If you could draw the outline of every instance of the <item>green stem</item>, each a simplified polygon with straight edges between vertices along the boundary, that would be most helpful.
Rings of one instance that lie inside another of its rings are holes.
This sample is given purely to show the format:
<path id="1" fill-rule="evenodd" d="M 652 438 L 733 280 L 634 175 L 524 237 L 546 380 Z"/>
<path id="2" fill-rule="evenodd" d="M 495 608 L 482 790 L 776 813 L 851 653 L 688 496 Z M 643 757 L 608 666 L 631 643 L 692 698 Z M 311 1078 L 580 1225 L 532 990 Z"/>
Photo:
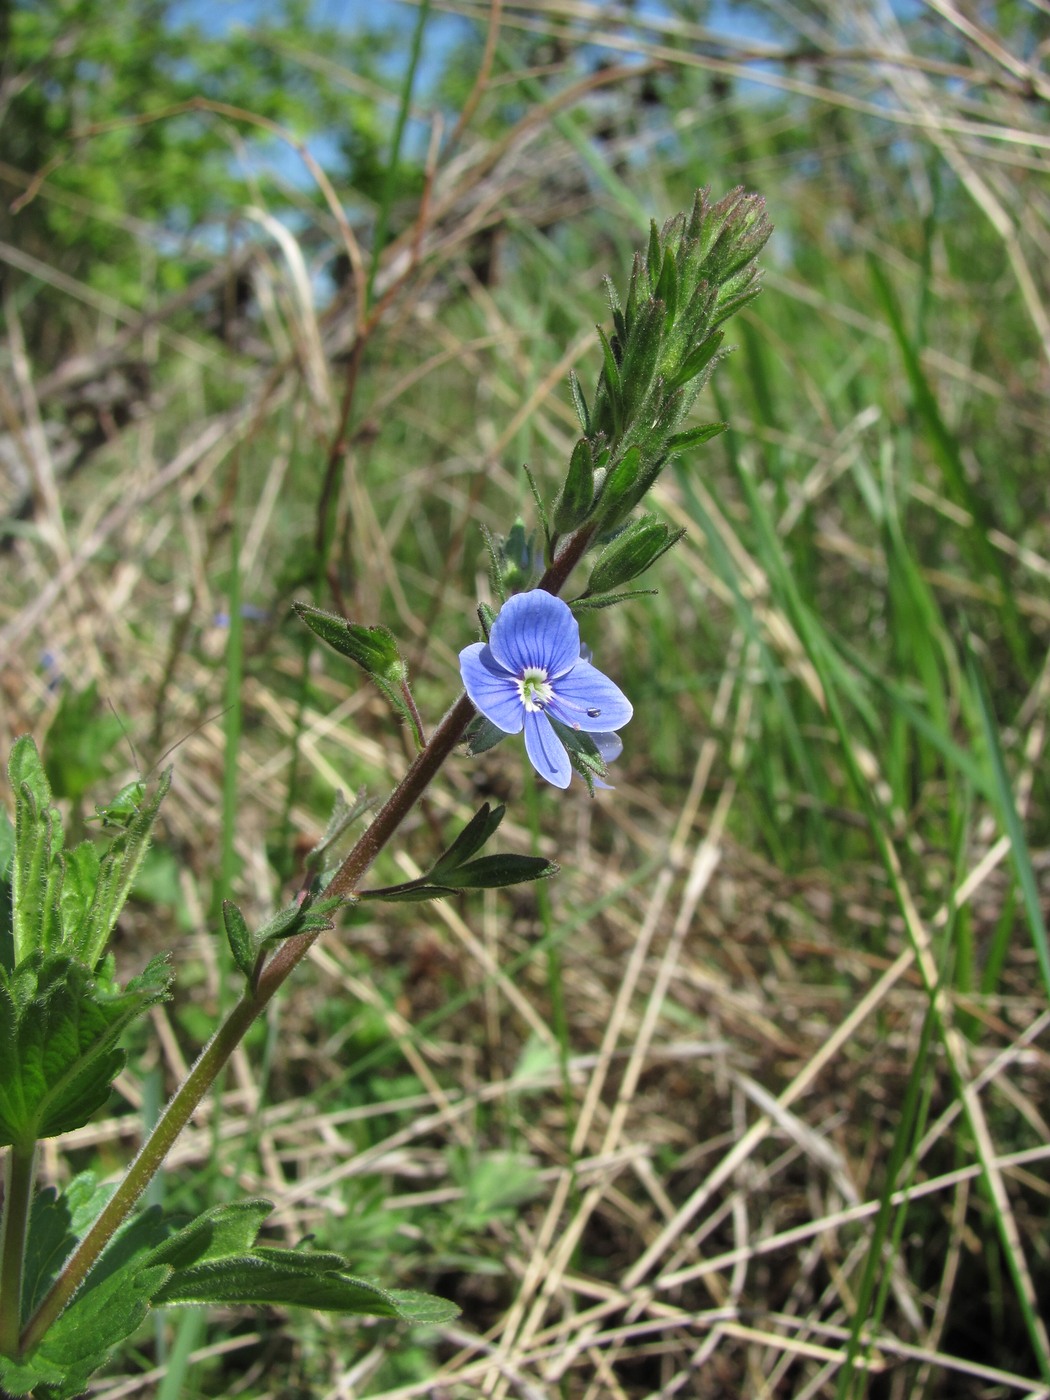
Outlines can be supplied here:
<path id="1" fill-rule="evenodd" d="M 252 1024 L 320 935 L 315 930 L 286 939 L 263 968 L 254 987 L 245 992 L 210 1041 L 151 1132 L 110 1201 L 77 1246 L 21 1335 L 21 1349 L 28 1352 L 37 1345 L 73 1296 L 158 1169 L 183 1128 Z M 464 693 L 445 715 L 400 782 L 323 891 L 321 898 L 351 897 L 365 874 L 460 741 L 476 711 Z M 590 543 L 594 528 L 585 526 L 571 536 L 538 585 L 556 595 Z"/>
<path id="2" fill-rule="evenodd" d="M 27 1145 L 14 1144 L 9 1148 L 7 1163 L 3 1217 L 0 1227 L 0 1353 L 16 1359 L 19 1353 L 19 1332 L 26 1238 L 33 1190 L 36 1144 L 32 1142 Z"/>

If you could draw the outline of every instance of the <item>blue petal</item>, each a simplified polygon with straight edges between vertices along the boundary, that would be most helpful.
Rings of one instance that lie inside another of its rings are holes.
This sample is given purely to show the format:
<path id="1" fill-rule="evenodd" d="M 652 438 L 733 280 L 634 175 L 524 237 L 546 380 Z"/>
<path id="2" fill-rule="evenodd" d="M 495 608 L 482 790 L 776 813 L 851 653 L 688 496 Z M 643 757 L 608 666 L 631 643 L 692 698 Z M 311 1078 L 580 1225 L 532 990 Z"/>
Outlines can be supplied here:
<path id="1" fill-rule="evenodd" d="M 578 663 L 580 652 L 579 627 L 567 603 L 542 590 L 533 590 L 512 597 L 506 602 L 492 626 L 489 645 L 496 660 L 517 677 L 529 667 L 543 668 L 551 679 L 571 670 Z"/>
<path id="2" fill-rule="evenodd" d="M 543 711 L 526 711 L 524 724 L 526 749 L 530 760 L 541 776 L 559 788 L 567 788 L 571 780 L 572 770 L 568 756 Z"/>
<path id="3" fill-rule="evenodd" d="M 464 686 L 471 701 L 482 714 L 500 729 L 509 734 L 519 733 L 522 728 L 525 711 L 515 678 L 495 660 L 488 645 L 476 642 L 460 652 L 460 668 Z"/>
<path id="4" fill-rule="evenodd" d="M 554 697 L 546 707 L 561 722 L 589 733 L 604 733 L 621 728 L 633 716 L 633 707 L 621 690 L 607 677 L 588 662 L 579 660 L 571 672 L 557 679 L 554 685 Z"/>
<path id="5" fill-rule="evenodd" d="M 591 736 L 604 762 L 610 764 L 619 758 L 623 751 L 623 743 L 618 734 L 614 733 L 602 733 L 594 732 Z"/>

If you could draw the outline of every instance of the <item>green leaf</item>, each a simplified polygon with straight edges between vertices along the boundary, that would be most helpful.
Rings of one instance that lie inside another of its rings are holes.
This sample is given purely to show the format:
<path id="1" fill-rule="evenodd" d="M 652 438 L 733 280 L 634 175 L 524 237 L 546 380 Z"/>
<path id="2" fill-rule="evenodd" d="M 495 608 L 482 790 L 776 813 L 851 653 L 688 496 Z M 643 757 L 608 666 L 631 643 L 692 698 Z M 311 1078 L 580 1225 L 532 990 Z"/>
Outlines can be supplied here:
<path id="1" fill-rule="evenodd" d="M 233 901 L 226 899 L 222 905 L 222 916 L 229 946 L 236 966 L 250 983 L 253 979 L 256 955 L 251 934 L 239 908 Z"/>
<path id="2" fill-rule="evenodd" d="M 574 370 L 569 370 L 569 381 L 575 409 L 583 431 L 589 438 L 591 434 L 591 417 L 578 376 Z"/>
<path id="3" fill-rule="evenodd" d="M 301 1306 L 321 1310 L 392 1318 L 411 1322 L 446 1323 L 459 1314 L 454 1304 L 411 1292 L 388 1291 L 343 1272 L 346 1262 L 338 1255 L 261 1247 L 244 1256 L 206 1261 L 175 1273 L 155 1294 L 155 1304 L 216 1304 L 262 1306 Z"/>
<path id="4" fill-rule="evenodd" d="M 34 741 L 26 735 L 16 741 L 9 760 L 8 772 L 15 799 L 15 846 L 11 869 L 13 959 L 16 966 L 35 951 L 46 949 L 60 926 L 57 892 L 53 884 L 52 864 L 63 842 L 60 813 L 51 807 L 51 789 Z"/>
<path id="5" fill-rule="evenodd" d="M 496 831 L 505 813 L 505 806 L 501 805 L 492 810 L 487 802 L 471 819 L 449 847 L 437 860 L 428 873 L 428 878 L 438 882 L 460 867 L 481 849 Z"/>
<path id="6" fill-rule="evenodd" d="M 181 1271 L 205 1262 L 244 1254 L 251 1249 L 263 1224 L 274 1208 L 272 1202 L 261 1198 L 250 1198 L 246 1200 L 215 1206 L 171 1235 L 151 1251 L 146 1262 L 150 1265 L 164 1264 Z"/>
<path id="7" fill-rule="evenodd" d="M 603 778 L 608 774 L 607 766 L 592 736 L 581 730 L 576 730 L 548 715 L 553 728 L 567 752 L 572 767 L 587 784 L 590 795 L 594 796 L 594 783 L 596 778 Z"/>
<path id="8" fill-rule="evenodd" d="M 86 1388 L 89 1378 L 106 1360 L 113 1349 L 138 1328 L 145 1316 L 151 1300 L 170 1274 L 168 1266 L 144 1268 L 134 1260 L 93 1287 L 90 1282 L 51 1327 L 30 1359 L 33 1367 L 58 1368 L 62 1378 L 56 1392 L 50 1389 L 54 1383 L 49 1380 L 48 1400 L 70 1400 Z"/>
<path id="9" fill-rule="evenodd" d="M 450 885 L 438 885 L 430 883 L 425 878 L 359 892 L 360 899 L 384 902 L 396 902 L 415 903 L 452 895 L 458 892 Z"/>
<path id="10" fill-rule="evenodd" d="M 601 528 L 608 530 L 616 526 L 633 507 L 636 499 L 635 491 L 642 466 L 642 455 L 639 445 L 632 445 L 610 469 L 601 490 L 599 501 L 601 509 Z"/>
<path id="11" fill-rule="evenodd" d="M 477 756 L 493 748 L 510 736 L 482 715 L 478 714 L 471 722 L 466 732 L 466 753 L 472 757 Z"/>
<path id="12" fill-rule="evenodd" d="M 683 453 L 710 440 L 727 429 L 728 424 L 724 422 L 716 422 L 700 425 L 671 435 L 668 439 L 666 445 L 666 451 L 669 456 Z"/>
<path id="13" fill-rule="evenodd" d="M 172 975 L 164 958 L 157 958 L 123 991 L 102 991 L 88 969 L 64 955 L 35 953 L 8 977 L 0 973 L 0 1144 L 25 1143 L 81 1126 L 107 1099 L 111 1083 L 124 1065 L 124 1055 L 116 1043 L 132 1020 L 153 1004 L 166 998 Z"/>
<path id="14" fill-rule="evenodd" d="M 152 794 L 143 800 L 101 860 L 93 900 L 78 928 L 64 930 L 63 948 L 89 967 L 93 967 L 103 952 L 131 890 L 137 874 L 150 846 L 152 831 L 161 805 L 170 788 L 173 771 L 169 768 L 160 777 Z"/>
<path id="15" fill-rule="evenodd" d="M 566 533 L 577 528 L 588 519 L 594 500 L 595 485 L 594 476 L 594 457 L 592 443 L 585 437 L 578 440 L 573 450 L 566 478 L 554 510 L 553 522 L 556 532 Z"/>
<path id="16" fill-rule="evenodd" d="M 557 873 L 559 868 L 556 864 L 539 857 L 509 853 L 484 856 L 444 876 L 445 881 L 455 889 L 497 888 L 547 878 Z"/>
<path id="17" fill-rule="evenodd" d="M 653 515 L 645 515 L 633 521 L 605 547 L 592 569 L 587 588 L 587 593 L 605 593 L 622 585 L 641 574 L 683 537 L 685 530 L 672 530 Z"/>
<path id="18" fill-rule="evenodd" d="M 406 698 L 409 670 L 401 657 L 394 635 L 382 625 L 369 626 L 356 623 L 301 602 L 292 604 L 296 613 L 318 637 L 340 654 L 355 662 L 370 678 L 394 709 L 411 727 L 419 745 L 423 742 L 416 717 Z"/>
<path id="19" fill-rule="evenodd" d="M 111 1184 L 100 1184 L 92 1171 L 76 1175 L 61 1193 L 52 1185 L 38 1192 L 32 1204 L 26 1249 L 22 1305 L 23 1321 L 27 1320 L 49 1290 L 67 1257 L 111 1196 L 114 1188 Z"/>
<path id="20" fill-rule="evenodd" d="M 71 850 L 60 854 L 61 872 L 59 902 L 62 948 L 73 943 L 77 932 L 87 920 L 96 892 L 100 869 L 99 849 L 93 841 L 83 841 Z"/>
<path id="21" fill-rule="evenodd" d="M 627 601 L 644 596 L 657 596 L 657 589 L 642 589 L 618 593 L 609 593 L 594 597 L 582 596 L 572 601 L 571 605 L 573 612 L 600 610 Z"/>
<path id="22" fill-rule="evenodd" d="M 4 808 L 0 805 L 0 966 L 10 971 L 15 965 L 11 879 L 15 845 L 15 829 Z"/>

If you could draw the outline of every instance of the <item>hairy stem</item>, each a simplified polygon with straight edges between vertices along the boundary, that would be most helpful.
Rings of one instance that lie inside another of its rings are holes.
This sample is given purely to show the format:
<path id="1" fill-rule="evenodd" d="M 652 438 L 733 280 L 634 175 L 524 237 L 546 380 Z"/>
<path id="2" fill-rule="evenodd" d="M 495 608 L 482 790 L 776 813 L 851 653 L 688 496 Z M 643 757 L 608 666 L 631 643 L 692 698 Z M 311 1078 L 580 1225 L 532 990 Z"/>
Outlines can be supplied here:
<path id="1" fill-rule="evenodd" d="M 3 1218 L 0 1227 L 0 1353 L 16 1359 L 19 1353 L 19 1330 L 26 1240 L 33 1188 L 36 1142 L 26 1145 L 14 1144 L 9 1149 L 6 1168 Z"/>
<path id="2" fill-rule="evenodd" d="M 220 1026 L 155 1125 L 111 1200 L 79 1243 L 21 1335 L 21 1350 L 28 1351 L 37 1345 L 75 1293 L 164 1160 L 165 1156 L 251 1025 L 319 936 L 317 930 L 286 939 L 264 966 L 253 989 L 248 990 Z M 399 783 L 322 892 L 321 898 L 349 897 L 462 738 L 476 710 L 464 693 L 444 716 Z M 570 537 L 541 580 L 538 587 L 557 595 L 587 547 L 595 530 L 587 525 Z"/>

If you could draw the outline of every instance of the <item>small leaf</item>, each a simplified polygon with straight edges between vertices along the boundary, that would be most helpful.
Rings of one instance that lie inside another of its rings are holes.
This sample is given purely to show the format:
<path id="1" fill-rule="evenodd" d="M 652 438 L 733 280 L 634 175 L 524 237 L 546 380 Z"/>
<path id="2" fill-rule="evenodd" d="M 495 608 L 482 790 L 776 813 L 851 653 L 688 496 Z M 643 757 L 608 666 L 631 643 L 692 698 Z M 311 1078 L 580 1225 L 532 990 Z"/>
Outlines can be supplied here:
<path id="1" fill-rule="evenodd" d="M 585 437 L 578 440 L 573 450 L 566 478 L 554 510 L 554 529 L 560 533 L 566 533 L 575 529 L 586 521 L 593 505 L 595 488 L 593 447 L 590 441 Z"/>
<path id="2" fill-rule="evenodd" d="M 667 390 L 679 388 L 699 377 L 703 376 L 705 371 L 716 363 L 725 332 L 718 331 L 707 335 L 704 339 L 687 353 L 676 370 L 668 376 Z"/>
<path id="3" fill-rule="evenodd" d="M 83 841 L 70 851 L 61 853 L 59 857 L 61 872 L 59 900 L 61 935 L 61 946 L 66 947 L 74 944 L 77 933 L 87 919 L 94 899 L 99 877 L 100 857 L 97 845 L 92 841 Z"/>
<path id="4" fill-rule="evenodd" d="M 723 422 L 716 422 L 697 426 L 671 435 L 667 440 L 665 449 L 668 455 L 677 454 L 687 451 L 708 441 L 727 429 L 728 424 Z"/>
<path id="5" fill-rule="evenodd" d="M 455 894 L 456 890 L 451 885 L 437 885 L 428 882 L 424 876 L 417 879 L 386 887 L 360 891 L 358 896 L 362 900 L 372 900 L 380 902 L 399 902 L 412 903 L 423 902 Z"/>
<path id="6" fill-rule="evenodd" d="M 642 589 L 612 594 L 609 593 L 593 597 L 581 597 L 573 600 L 571 604 L 573 612 L 600 610 L 609 607 L 644 596 L 657 596 L 657 589 Z"/>
<path id="7" fill-rule="evenodd" d="M 612 529 L 633 507 L 637 484 L 642 464 L 641 449 L 633 444 L 609 470 L 602 488 L 599 499 L 601 510 L 601 524 L 603 529 Z"/>
<path id="8" fill-rule="evenodd" d="M 471 722 L 466 732 L 466 751 L 469 756 L 474 757 L 490 750 L 510 736 L 485 717 L 479 713 Z"/>
<path id="9" fill-rule="evenodd" d="M 591 417 L 578 376 L 574 370 L 569 370 L 569 381 L 575 409 L 583 431 L 589 438 L 591 434 Z"/>
<path id="10" fill-rule="evenodd" d="M 312 871 L 322 867 L 324 857 L 330 848 L 360 816 L 371 806 L 365 787 L 358 790 L 352 803 L 348 804 L 341 790 L 336 791 L 332 814 L 322 836 L 307 855 L 305 864 L 308 870 Z"/>
<path id="11" fill-rule="evenodd" d="M 450 873 L 456 870 L 483 848 L 500 824 L 505 813 L 505 807 L 501 805 L 492 810 L 487 802 L 473 817 L 429 871 L 427 878 L 439 883 Z"/>
<path id="12" fill-rule="evenodd" d="M 254 976 L 256 955 L 251 934 L 239 908 L 232 900 L 223 900 L 222 915 L 228 942 L 235 965 L 250 983 Z"/>
<path id="13" fill-rule="evenodd" d="M 15 799 L 15 846 L 11 869 L 13 957 L 16 966 L 36 951 L 47 947 L 60 924 L 56 890 L 52 882 L 52 862 L 62 845 L 61 817 L 51 806 L 50 786 L 33 739 L 25 735 L 16 741 L 9 760 L 8 772 Z"/>
<path id="14" fill-rule="evenodd" d="M 593 567 L 588 583 L 587 593 L 604 593 L 619 587 L 644 572 L 684 536 L 685 530 L 674 531 L 654 516 L 645 515 L 629 524 L 620 534 L 607 545 Z"/>
<path id="15" fill-rule="evenodd" d="M 457 889 L 496 888 L 548 878 L 558 872 L 559 866 L 540 857 L 507 853 L 484 856 L 444 876 L 447 883 Z"/>

